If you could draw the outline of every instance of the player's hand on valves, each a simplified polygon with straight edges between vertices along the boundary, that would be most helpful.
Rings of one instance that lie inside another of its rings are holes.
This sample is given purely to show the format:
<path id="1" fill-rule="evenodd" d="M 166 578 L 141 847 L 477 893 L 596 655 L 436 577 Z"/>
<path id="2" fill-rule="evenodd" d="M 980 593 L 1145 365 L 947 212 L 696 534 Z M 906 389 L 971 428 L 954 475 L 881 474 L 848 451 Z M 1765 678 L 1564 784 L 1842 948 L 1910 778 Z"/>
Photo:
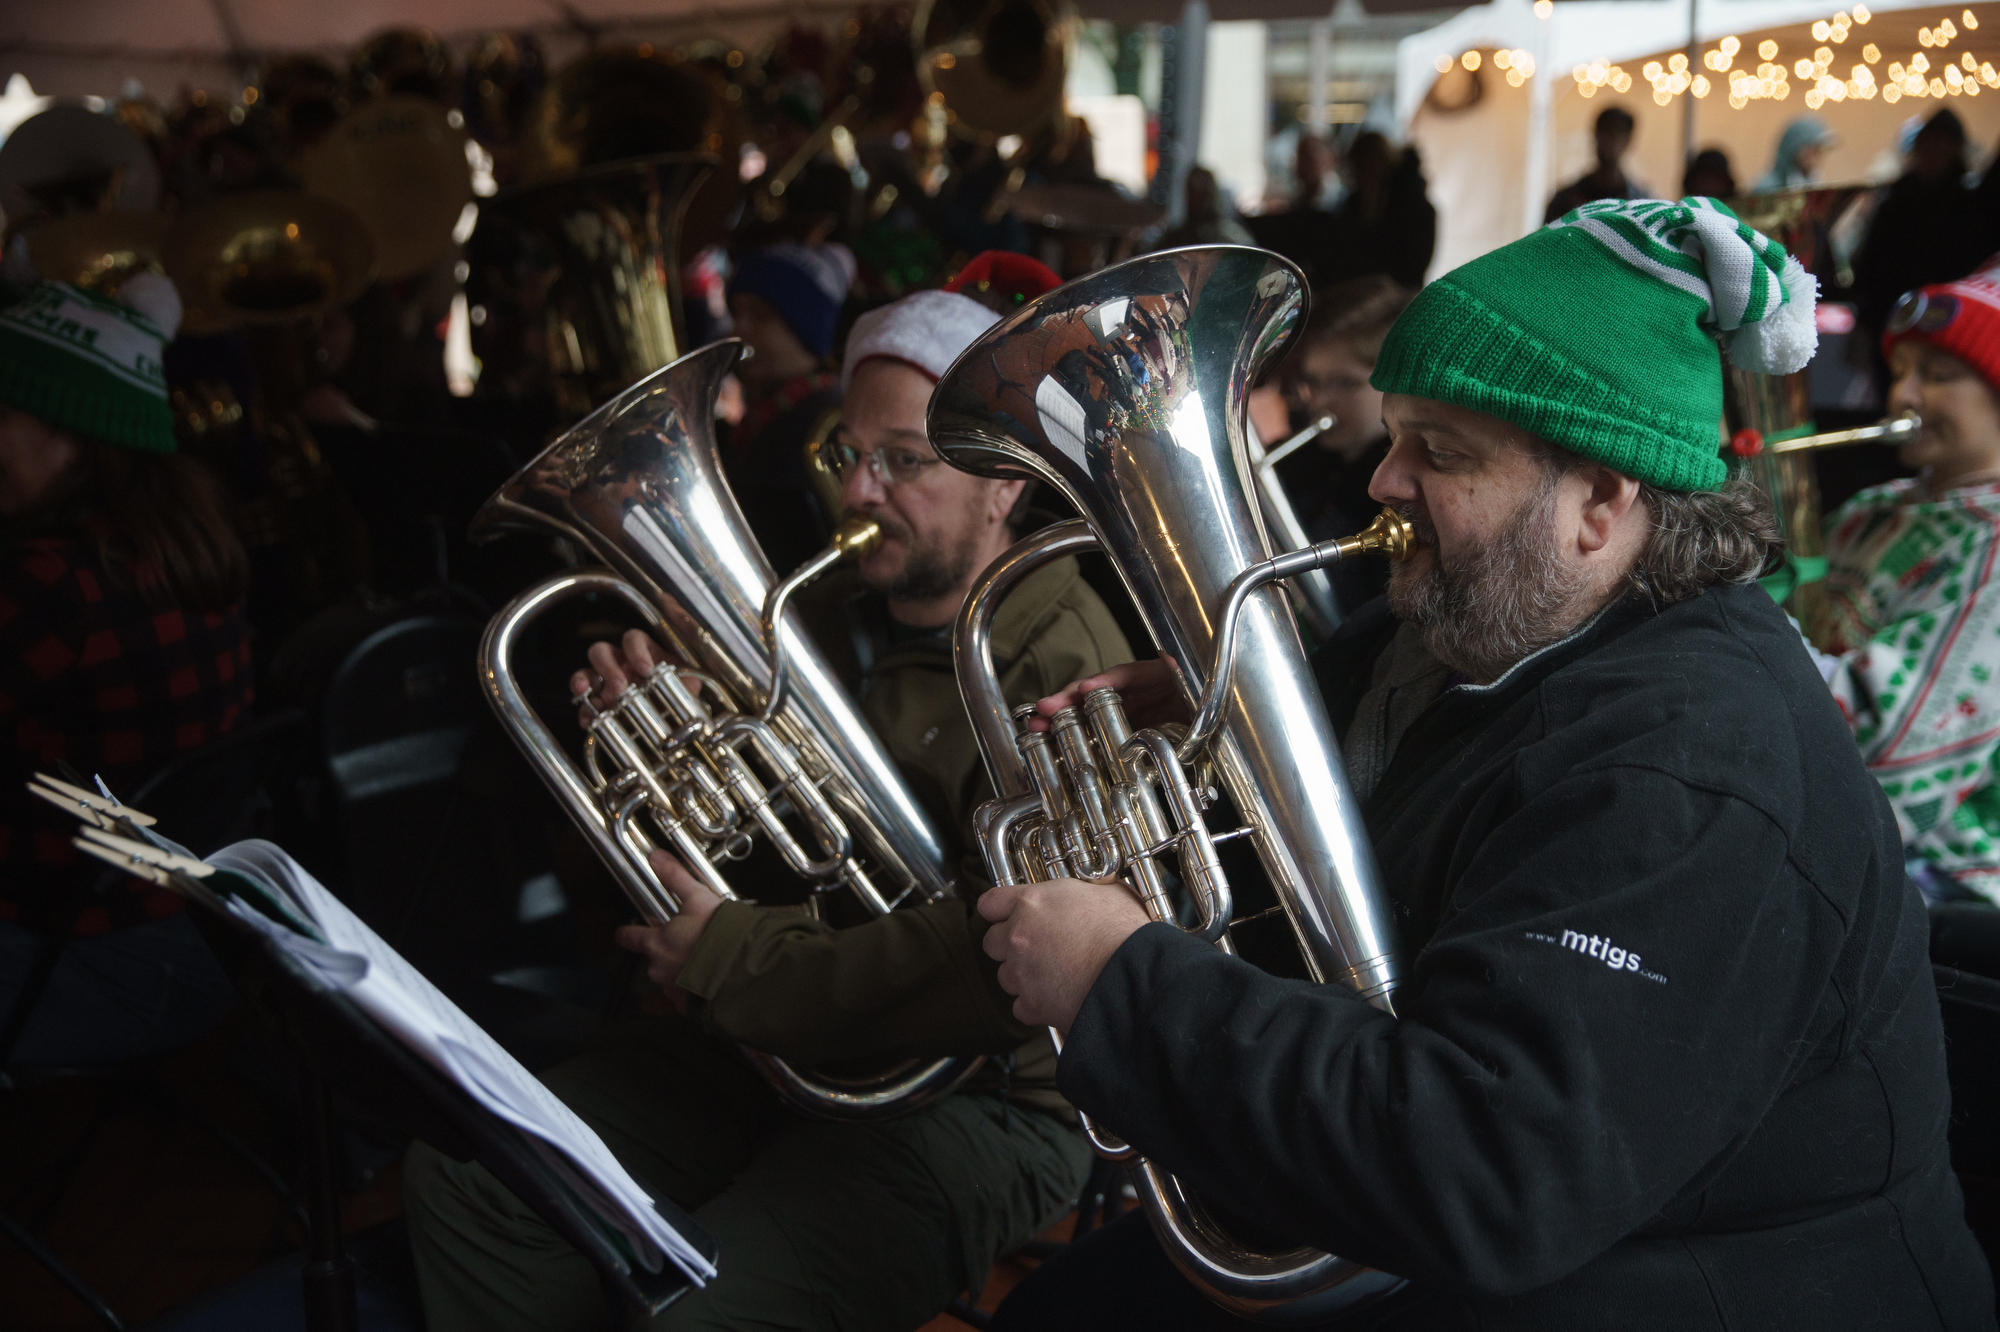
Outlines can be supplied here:
<path id="1" fill-rule="evenodd" d="M 596 710 L 608 708 L 623 694 L 628 685 L 644 681 L 657 666 L 668 661 L 668 654 L 644 632 L 634 629 L 626 632 L 619 644 L 603 641 L 592 644 L 587 654 L 591 669 L 574 672 L 570 680 L 571 697 L 578 705 L 579 723 L 588 728 Z M 698 682 L 689 679 L 690 687 L 699 692 Z"/>
<path id="2" fill-rule="evenodd" d="M 1164 657 L 1152 660 L 1126 663 L 1069 685 L 1063 690 L 1036 702 L 1039 717 L 1030 723 L 1035 730 L 1046 729 L 1046 720 L 1066 708 L 1079 707 L 1090 693 L 1103 687 L 1119 691 L 1128 722 L 1136 729 L 1161 726 L 1173 722 L 1188 723 L 1192 718 L 1171 659 Z"/>
<path id="3" fill-rule="evenodd" d="M 616 935 L 619 945 L 646 958 L 648 977 L 658 986 L 677 1010 L 685 1013 L 687 995 L 677 980 L 722 899 L 691 874 L 679 861 L 665 851 L 654 850 L 649 858 L 652 868 L 682 907 L 673 920 L 660 924 L 622 926 Z"/>
<path id="4" fill-rule="evenodd" d="M 1125 886 L 1057 878 L 1036 884 L 1003 885 L 988 889 L 977 901 L 978 912 L 991 924 L 982 941 L 985 952 L 1000 962 L 998 981 L 1007 992 L 1016 996 L 1013 1015 L 1024 1024 L 1051 1026 L 1066 1034 L 1095 981 L 1119 946 L 1150 918 Z"/>

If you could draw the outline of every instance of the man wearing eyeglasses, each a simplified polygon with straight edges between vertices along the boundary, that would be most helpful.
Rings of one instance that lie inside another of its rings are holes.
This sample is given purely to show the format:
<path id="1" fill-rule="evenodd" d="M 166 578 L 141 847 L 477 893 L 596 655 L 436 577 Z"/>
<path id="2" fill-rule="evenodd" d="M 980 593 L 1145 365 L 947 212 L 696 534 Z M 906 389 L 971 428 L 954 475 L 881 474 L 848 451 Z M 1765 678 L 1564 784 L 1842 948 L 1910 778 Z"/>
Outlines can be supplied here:
<path id="1" fill-rule="evenodd" d="M 1055 1056 L 1045 1031 L 1018 1023 L 981 944 L 986 927 L 972 907 L 979 883 L 960 873 L 961 900 L 914 907 L 837 931 L 801 910 L 718 900 L 662 852 L 653 866 L 684 905 L 674 922 L 620 931 L 684 1019 L 644 1018 L 545 1077 L 647 1187 L 692 1211 L 721 1245 L 720 1279 L 683 1297 L 650 1325 L 662 1329 L 917 1328 L 962 1290 L 978 1293 L 990 1262 L 1066 1212 L 1083 1184 L 1090 1154 L 1054 1084 Z M 923 429 L 933 383 L 997 314 L 969 296 L 931 290 L 862 317 L 850 337 L 842 376 L 846 397 L 834 452 L 845 509 L 879 519 L 886 539 L 851 572 L 819 585 L 801 607 L 816 639 L 942 833 L 960 847 L 969 812 L 990 793 L 952 666 L 950 628 L 976 576 L 1029 527 L 1023 482 L 978 478 L 941 464 Z M 435 1331 L 601 1327 L 605 1310 L 591 1267 L 481 1169 L 417 1147 L 406 1165 L 406 1206 L 429 1326 Z M 1126 640 L 1071 558 L 1034 573 L 1000 607 L 991 641 L 1006 700 L 1021 705 L 1130 657 Z M 787 1110 L 736 1050 L 744 1044 L 804 1066 L 968 1054 L 993 1056 L 959 1091 L 899 1118 L 862 1123 L 809 1120 Z M 600 706 L 660 660 L 659 649 L 638 633 L 590 649 Z"/>

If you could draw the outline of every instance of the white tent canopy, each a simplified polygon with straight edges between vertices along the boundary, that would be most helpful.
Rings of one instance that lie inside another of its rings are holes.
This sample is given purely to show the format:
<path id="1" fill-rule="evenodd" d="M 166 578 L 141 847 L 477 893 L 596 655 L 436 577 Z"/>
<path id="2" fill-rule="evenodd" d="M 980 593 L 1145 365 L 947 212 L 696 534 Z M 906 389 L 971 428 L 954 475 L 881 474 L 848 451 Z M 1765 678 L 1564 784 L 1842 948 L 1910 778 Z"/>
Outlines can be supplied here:
<path id="1" fill-rule="evenodd" d="M 710 35 L 750 44 L 795 22 L 830 22 L 857 9 L 857 0 L 346 0 L 317 4 L 302 0 L 15 0 L 0 4 L 0 80 L 19 72 L 39 91 L 62 97 L 116 94 L 127 78 L 169 95 L 180 86 L 222 89 L 242 79 L 257 58 L 302 51 L 339 57 L 384 28 L 422 26 L 460 50 L 479 34 L 497 31 L 536 33 L 553 61 L 562 63 L 596 40 L 669 42 Z M 1324 18 L 1332 11 L 1332 0 L 1213 0 L 1214 18 L 1223 19 Z M 1175 22 L 1182 14 L 1183 0 L 1083 0 L 1075 7 L 1088 17 L 1133 21 Z"/>
<path id="2" fill-rule="evenodd" d="M 423 26 L 459 47 L 483 31 L 531 31 L 542 37 L 552 59 L 572 56 L 596 37 L 637 41 L 701 36 L 706 31 L 748 41 L 791 21 L 853 8 L 833 0 L 705 0 L 697 5 L 665 0 L 349 0 L 316 5 L 301 0 L 31 0 L 9 5 L 0 16 L 0 74 L 23 73 L 39 92 L 66 97 L 115 94 L 126 79 L 136 79 L 157 94 L 170 94 L 181 85 L 221 89 L 241 80 L 257 58 L 302 51 L 340 57 L 372 34 L 387 28 Z"/>

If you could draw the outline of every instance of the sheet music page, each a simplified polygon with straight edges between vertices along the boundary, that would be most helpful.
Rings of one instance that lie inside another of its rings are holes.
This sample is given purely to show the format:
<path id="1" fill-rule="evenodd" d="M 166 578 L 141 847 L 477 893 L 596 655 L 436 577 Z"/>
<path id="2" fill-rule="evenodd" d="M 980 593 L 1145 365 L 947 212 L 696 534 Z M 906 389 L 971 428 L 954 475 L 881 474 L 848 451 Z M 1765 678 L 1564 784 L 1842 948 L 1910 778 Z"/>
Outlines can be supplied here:
<path id="1" fill-rule="evenodd" d="M 600 1193 L 606 1217 L 628 1238 L 647 1270 L 658 1270 L 661 1253 L 699 1286 L 714 1276 L 717 1269 L 655 1210 L 650 1197 L 589 1126 L 279 846 L 251 839 L 207 857 L 218 868 L 269 881 L 295 901 L 318 923 L 328 942 L 324 949 L 247 909 L 239 914 L 352 998 L 369 1015 L 458 1084 L 494 1115 L 556 1148 L 574 1167 L 581 1194 Z M 367 963 L 357 979 L 345 980 L 355 969 L 327 955 L 352 954 Z"/>

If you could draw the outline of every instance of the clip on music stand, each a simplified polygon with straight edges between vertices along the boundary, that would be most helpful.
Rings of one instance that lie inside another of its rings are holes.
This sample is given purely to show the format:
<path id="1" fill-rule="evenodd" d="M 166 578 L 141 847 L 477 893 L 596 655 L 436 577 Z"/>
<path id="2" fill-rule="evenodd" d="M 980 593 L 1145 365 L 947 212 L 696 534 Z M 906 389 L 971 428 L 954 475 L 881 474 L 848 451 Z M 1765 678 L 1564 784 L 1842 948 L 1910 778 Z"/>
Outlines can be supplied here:
<path id="1" fill-rule="evenodd" d="M 301 1056 L 308 1132 L 307 1212 L 311 1230 L 302 1282 L 308 1332 L 358 1332 L 353 1261 L 343 1253 L 329 1087 L 336 1085 L 361 1107 L 457 1160 L 476 1160 L 592 1263 L 605 1290 L 607 1327 L 623 1327 L 622 1306 L 628 1302 L 649 1316 L 667 1307 L 692 1284 L 669 1260 L 657 1274 L 638 1268 L 610 1241 L 524 1132 L 491 1114 L 462 1089 L 383 1030 L 345 994 L 327 986 L 276 945 L 234 917 L 212 910 L 196 898 L 192 918 L 232 974 L 251 966 L 267 981 L 264 990 L 281 1014 L 288 1039 Z M 654 1207 L 712 1262 L 718 1245 L 691 1217 L 669 1200 L 654 1198 Z"/>

